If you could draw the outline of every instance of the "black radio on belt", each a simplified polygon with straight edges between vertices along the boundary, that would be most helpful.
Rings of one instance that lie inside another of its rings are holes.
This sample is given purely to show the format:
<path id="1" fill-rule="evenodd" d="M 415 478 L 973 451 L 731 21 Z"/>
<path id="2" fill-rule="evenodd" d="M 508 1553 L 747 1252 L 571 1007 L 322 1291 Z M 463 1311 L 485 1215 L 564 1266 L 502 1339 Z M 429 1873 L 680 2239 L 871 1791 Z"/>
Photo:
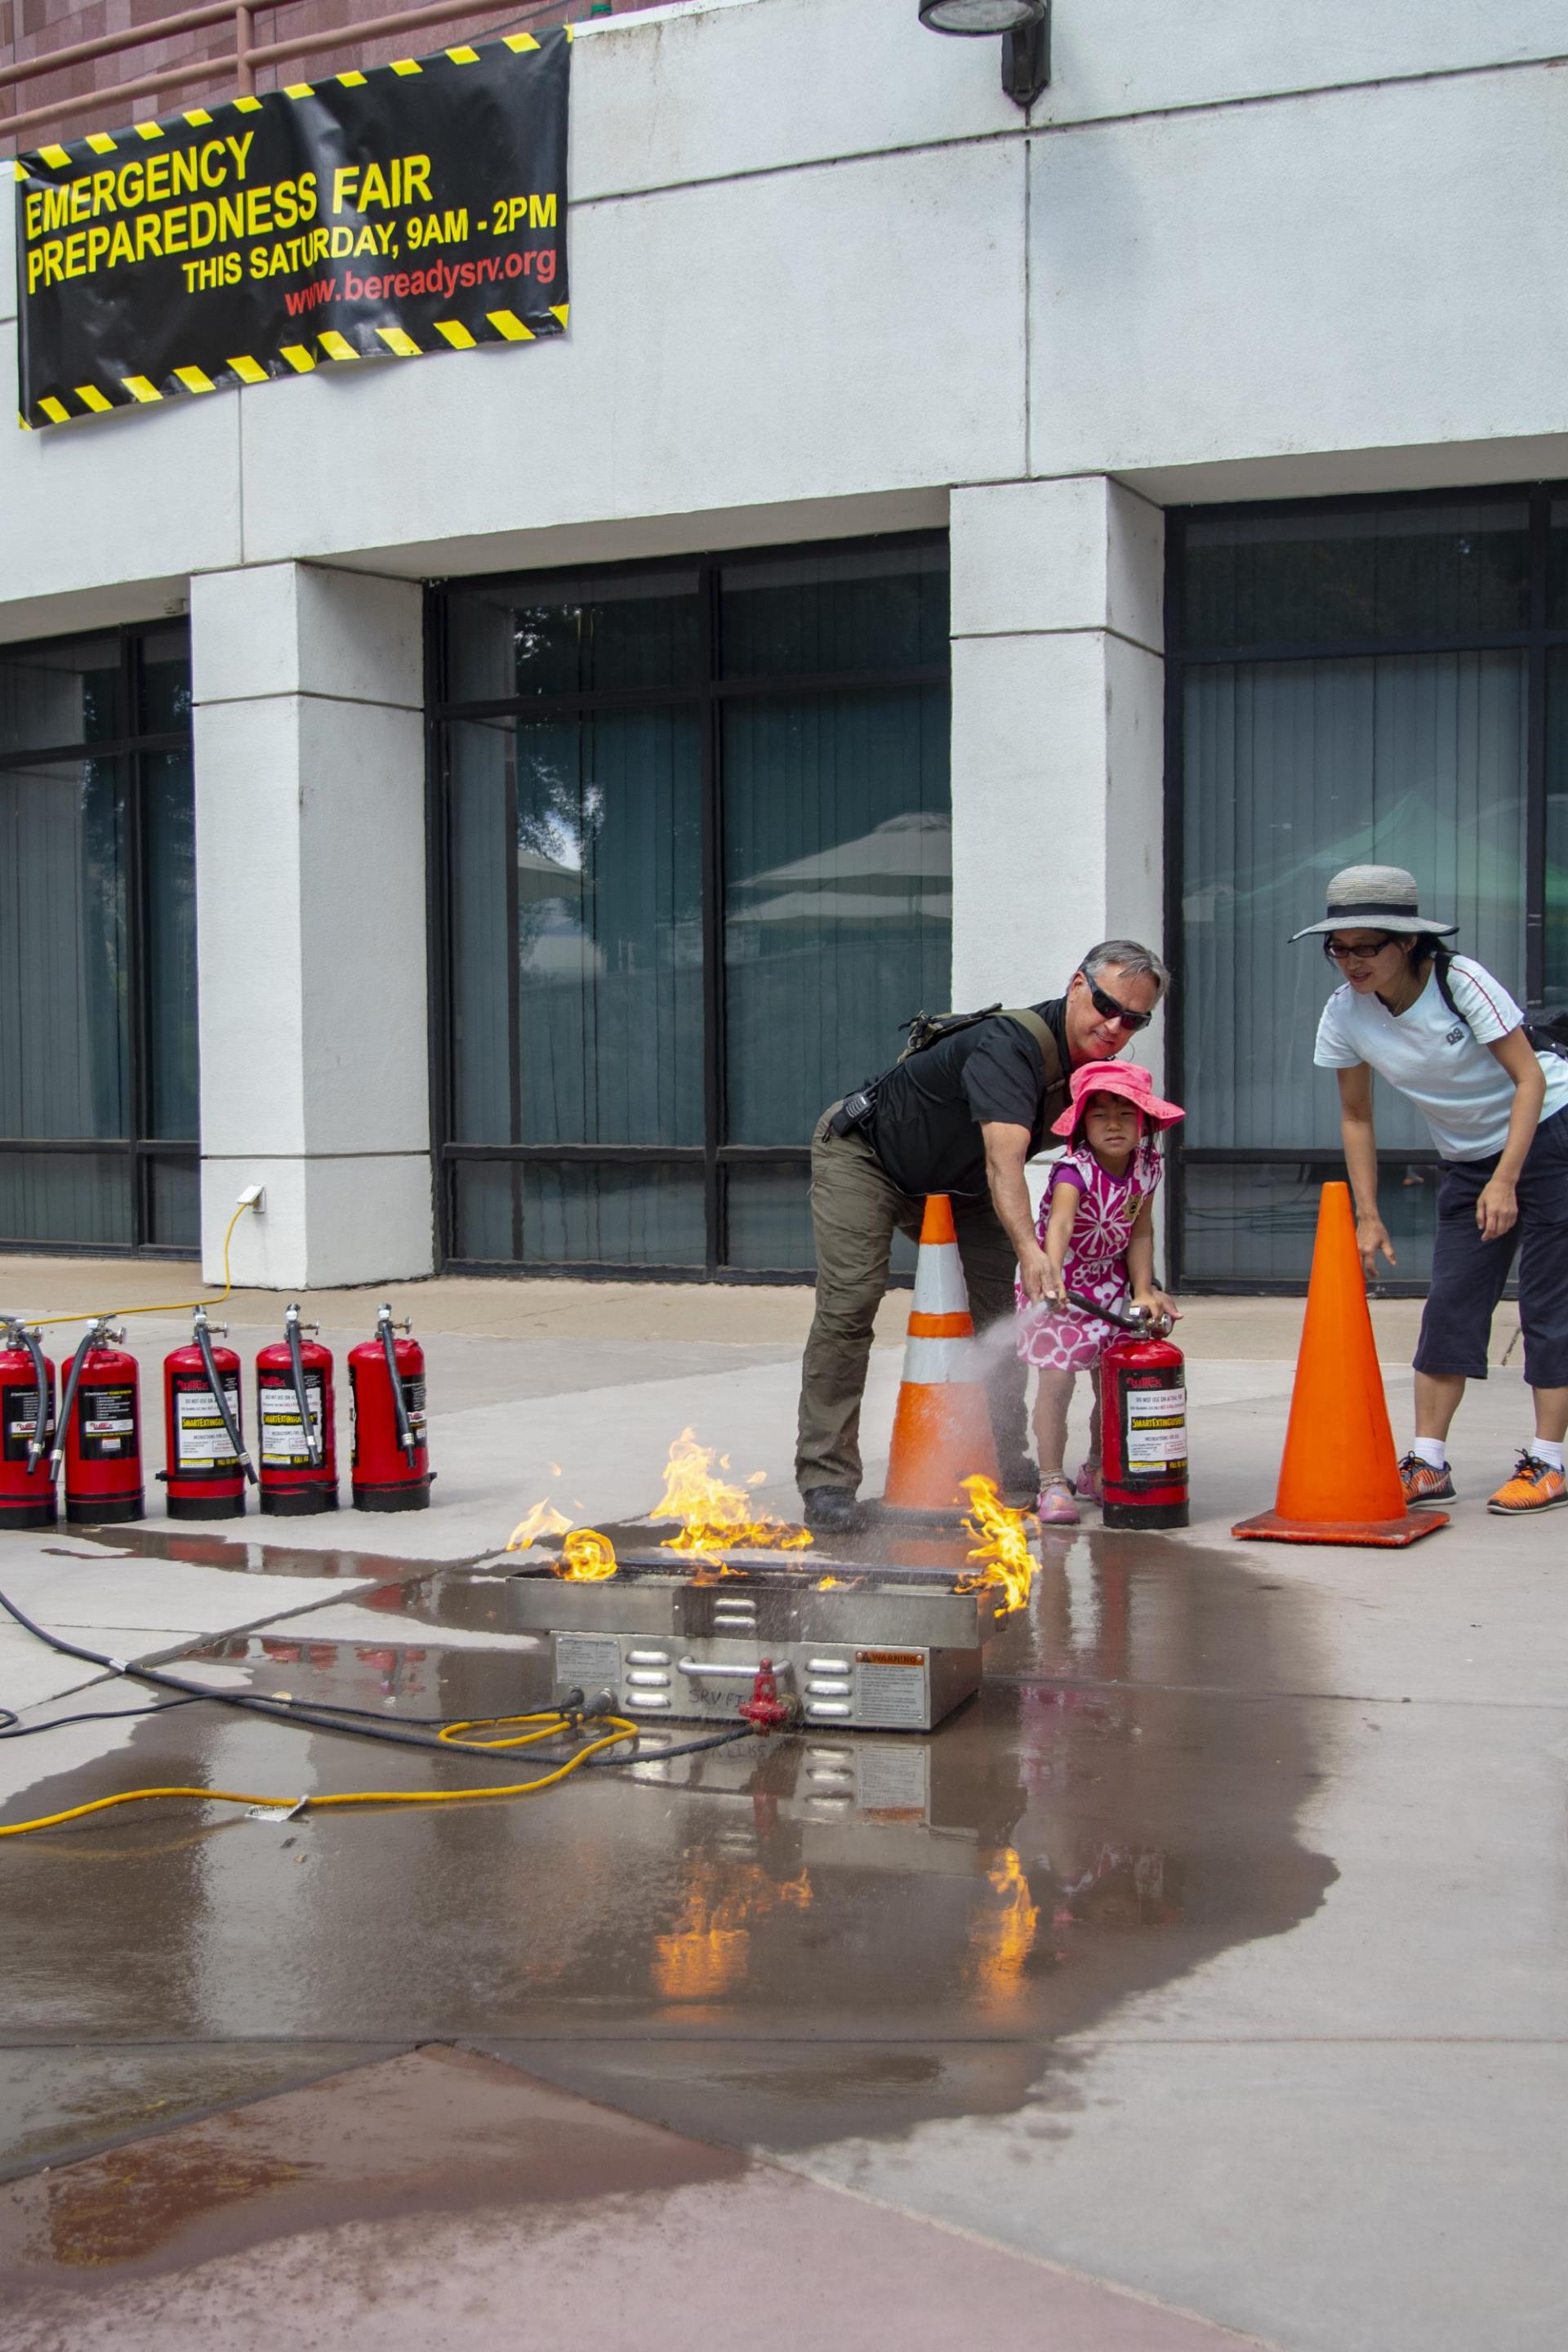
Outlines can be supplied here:
<path id="1" fill-rule="evenodd" d="M 864 1129 L 869 1123 L 875 1109 L 877 1089 L 873 1087 L 861 1089 L 847 1097 L 829 1123 L 829 1133 L 841 1138 L 855 1129 Z"/>

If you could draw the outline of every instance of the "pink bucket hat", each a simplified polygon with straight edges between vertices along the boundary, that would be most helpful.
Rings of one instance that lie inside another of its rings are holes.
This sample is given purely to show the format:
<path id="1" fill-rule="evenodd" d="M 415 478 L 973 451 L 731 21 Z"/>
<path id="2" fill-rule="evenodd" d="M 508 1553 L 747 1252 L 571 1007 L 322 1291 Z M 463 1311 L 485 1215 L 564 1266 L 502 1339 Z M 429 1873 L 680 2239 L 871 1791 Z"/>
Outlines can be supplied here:
<path id="1" fill-rule="evenodd" d="M 1085 1064 L 1075 1069 L 1070 1082 L 1070 1107 L 1053 1123 L 1052 1133 L 1065 1137 L 1072 1135 L 1089 1095 L 1106 1092 L 1125 1097 L 1141 1112 L 1146 1121 L 1162 1129 L 1184 1118 L 1181 1108 L 1153 1095 L 1152 1076 L 1147 1069 L 1131 1063 L 1108 1060 Z"/>

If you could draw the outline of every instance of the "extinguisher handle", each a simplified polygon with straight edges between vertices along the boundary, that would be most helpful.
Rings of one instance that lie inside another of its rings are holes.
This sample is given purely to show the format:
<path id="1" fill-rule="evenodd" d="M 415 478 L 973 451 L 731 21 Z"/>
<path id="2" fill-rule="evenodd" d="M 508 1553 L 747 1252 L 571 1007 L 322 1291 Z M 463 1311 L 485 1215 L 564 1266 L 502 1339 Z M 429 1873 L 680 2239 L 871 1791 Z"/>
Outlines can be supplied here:
<path id="1" fill-rule="evenodd" d="M 1164 1314 L 1151 1314 L 1148 1309 L 1134 1307 L 1124 1309 L 1100 1303 L 1085 1295 L 1068 1288 L 1066 1295 L 1070 1304 L 1087 1313 L 1136 1336 L 1144 1338 L 1167 1336 L 1173 1327 L 1172 1318 Z"/>

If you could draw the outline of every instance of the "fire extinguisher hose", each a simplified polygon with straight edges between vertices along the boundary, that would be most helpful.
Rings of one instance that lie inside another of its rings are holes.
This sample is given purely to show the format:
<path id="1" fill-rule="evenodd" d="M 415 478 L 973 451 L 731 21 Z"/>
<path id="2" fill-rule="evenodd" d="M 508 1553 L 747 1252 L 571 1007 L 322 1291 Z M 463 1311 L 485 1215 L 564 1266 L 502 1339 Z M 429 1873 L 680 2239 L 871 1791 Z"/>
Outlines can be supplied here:
<path id="1" fill-rule="evenodd" d="M 204 1370 L 229 1443 L 248 1483 L 254 1486 L 257 1483 L 257 1474 L 244 1444 L 235 1417 L 230 1409 L 227 1393 L 217 1371 L 212 1350 L 209 1329 L 205 1309 L 197 1309 L 195 1320 L 195 1339 L 202 1358 Z"/>
<path id="2" fill-rule="evenodd" d="M 10 1327 L 15 1339 L 27 1350 L 34 1366 L 37 1386 L 33 1432 L 28 1440 L 26 1465 L 29 1475 L 35 1471 L 47 1445 L 47 1424 L 49 1398 L 49 1379 L 42 1349 L 35 1331 L 18 1324 Z"/>
<path id="3" fill-rule="evenodd" d="M 395 1345 L 390 1307 L 383 1307 L 378 1316 L 378 1330 L 384 1352 L 398 1433 L 398 1442 L 411 1466 L 416 1462 L 417 1442 L 412 1428 L 396 1360 Z"/>
<path id="4" fill-rule="evenodd" d="M 123 1805 L 164 1799 L 230 1802 L 300 1814 L 331 1809 L 455 1803 L 528 1796 L 557 1785 L 598 1759 L 618 1765 L 637 1761 L 634 1746 L 647 1727 L 610 1713 L 608 1698 L 520 1716 L 440 1722 L 432 1738 L 427 1730 L 399 1727 L 363 1709 L 296 1700 L 290 1696 L 216 1689 L 161 1668 L 132 1664 L 70 1641 L 40 1626 L 1 1591 L 0 1610 L 56 1653 L 193 1700 L 210 1701 L 305 1729 L 381 1740 L 438 1754 L 499 1760 L 515 1748 L 534 1746 L 561 1736 L 578 1736 L 589 1723 L 603 1722 L 605 1730 L 533 1780 L 507 1784 L 418 1790 L 355 1790 L 295 1797 L 183 1785 L 129 1790 L 26 1822 L 0 1824 L 0 1839 L 28 1835 Z M 657 1752 L 658 1761 L 753 1737 L 749 1724 Z M 628 1742 L 632 1751 L 621 1757 L 607 1752 Z M 498 1733 L 494 1738 L 464 1738 L 478 1733 Z"/>
<path id="5" fill-rule="evenodd" d="M 311 1468 L 320 1468 L 323 1458 L 323 1447 L 310 1412 L 305 1378 L 300 1333 L 300 1321 L 297 1307 L 291 1307 L 286 1316 L 286 1337 L 289 1353 L 291 1376 L 300 1420 L 300 1425 Z"/>
<path id="6" fill-rule="evenodd" d="M 79 1344 L 73 1355 L 64 1389 L 55 1445 L 50 1456 L 50 1478 L 57 1476 L 64 1454 L 71 1412 L 86 1358 L 101 1327 L 96 1320 Z"/>

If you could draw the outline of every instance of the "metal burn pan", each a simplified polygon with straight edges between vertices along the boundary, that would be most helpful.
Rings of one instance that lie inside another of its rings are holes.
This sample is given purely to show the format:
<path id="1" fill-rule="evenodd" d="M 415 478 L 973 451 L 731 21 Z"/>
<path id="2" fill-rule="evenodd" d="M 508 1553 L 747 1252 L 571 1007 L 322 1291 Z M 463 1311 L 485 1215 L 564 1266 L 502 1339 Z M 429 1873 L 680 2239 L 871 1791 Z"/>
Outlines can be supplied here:
<path id="1" fill-rule="evenodd" d="M 771 1659 L 784 1695 L 797 1697 L 805 1724 L 845 1728 L 929 1730 L 979 1686 L 984 1645 L 1001 1620 L 1000 1598 L 993 1589 L 963 1591 L 928 1569 L 854 1570 L 824 1590 L 822 1561 L 804 1570 L 762 1557 L 741 1576 L 717 1577 L 712 1567 L 673 1568 L 668 1559 L 624 1559 L 619 1574 L 601 1581 L 563 1580 L 542 1561 L 512 1572 L 505 1612 L 509 1630 L 550 1634 L 555 1696 L 573 1688 L 613 1691 L 623 1713 L 646 1719 L 735 1720 L 763 1658 Z"/>

